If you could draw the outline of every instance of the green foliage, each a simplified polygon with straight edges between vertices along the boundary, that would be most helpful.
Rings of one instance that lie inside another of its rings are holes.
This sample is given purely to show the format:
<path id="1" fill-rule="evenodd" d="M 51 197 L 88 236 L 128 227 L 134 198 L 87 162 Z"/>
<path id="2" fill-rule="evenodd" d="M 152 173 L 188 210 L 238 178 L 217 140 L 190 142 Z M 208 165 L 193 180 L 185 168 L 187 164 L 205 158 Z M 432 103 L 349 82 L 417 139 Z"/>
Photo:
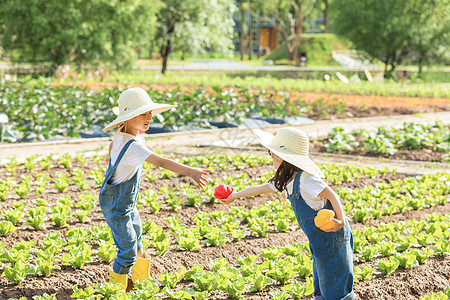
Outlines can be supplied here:
<path id="1" fill-rule="evenodd" d="M 91 256 L 92 252 L 91 251 L 91 247 L 87 244 L 83 244 L 79 246 L 73 245 L 67 247 L 69 251 L 68 253 L 63 255 L 62 258 L 63 265 L 70 265 L 77 269 L 81 269 L 86 262 L 91 262 L 92 260 Z"/>
<path id="2" fill-rule="evenodd" d="M 7 266 L 5 266 L 4 271 L 1 276 L 6 276 L 8 279 L 16 284 L 18 284 L 24 281 L 25 281 L 27 275 L 30 274 L 36 274 L 37 272 L 37 266 L 33 265 L 20 260 L 16 262 L 15 263 L 13 267 Z"/>
<path id="3" fill-rule="evenodd" d="M 448 46 L 441 46 L 444 41 L 448 39 L 449 16 L 446 9 L 448 1 L 407 0 L 393 1 L 386 0 L 380 1 L 375 0 L 367 1 L 345 0 L 343 1 L 331 1 L 330 6 L 331 18 L 333 30 L 339 35 L 348 39 L 359 49 L 364 50 L 373 58 L 380 58 L 385 64 L 388 75 L 396 66 L 405 60 L 408 54 L 412 54 L 414 62 L 421 66 L 434 56 L 440 57 L 442 54 L 448 61 Z M 380 19 L 385 20 L 380 23 Z M 387 70 L 388 65 L 391 69 Z"/>
<path id="4" fill-rule="evenodd" d="M 155 7 L 158 1 L 145 1 L 133 0 L 106 2 L 101 0 L 91 1 L 49 1 L 37 0 L 39 1 L 17 3 L 13 1 L 4 1 L 0 9 L 0 17 L 3 21 L 2 45 L 5 50 L 10 50 L 12 61 L 39 63 L 49 61 L 55 71 L 55 66 L 73 63 L 79 65 L 90 63 L 109 62 L 118 66 L 129 63 L 133 56 L 134 47 L 142 43 L 141 39 L 155 26 L 154 21 Z"/>

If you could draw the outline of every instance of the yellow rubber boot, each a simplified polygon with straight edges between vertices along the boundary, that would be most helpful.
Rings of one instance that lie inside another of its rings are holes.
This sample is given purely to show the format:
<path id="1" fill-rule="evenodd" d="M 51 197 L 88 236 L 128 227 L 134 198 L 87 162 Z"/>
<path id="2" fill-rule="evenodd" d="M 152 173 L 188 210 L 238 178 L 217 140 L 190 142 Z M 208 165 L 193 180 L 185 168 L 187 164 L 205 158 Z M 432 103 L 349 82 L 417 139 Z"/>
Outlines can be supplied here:
<path id="1" fill-rule="evenodd" d="M 150 279 L 150 258 L 143 258 L 137 257 L 137 260 L 135 264 L 132 268 L 133 270 L 132 280 L 134 284 L 138 281 L 142 282 L 142 281 Z"/>
<path id="2" fill-rule="evenodd" d="M 121 274 L 115 273 L 112 269 L 108 270 L 110 271 L 109 274 L 110 282 L 115 284 L 120 283 L 122 284 L 121 290 L 126 292 L 128 280 L 128 274 Z"/>

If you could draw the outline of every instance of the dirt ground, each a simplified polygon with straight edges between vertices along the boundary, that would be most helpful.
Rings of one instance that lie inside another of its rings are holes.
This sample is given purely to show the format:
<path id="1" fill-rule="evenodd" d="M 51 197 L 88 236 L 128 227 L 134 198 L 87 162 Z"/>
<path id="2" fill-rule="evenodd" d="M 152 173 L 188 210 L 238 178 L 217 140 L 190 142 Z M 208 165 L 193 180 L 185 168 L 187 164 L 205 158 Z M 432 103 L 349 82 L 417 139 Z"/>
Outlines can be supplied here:
<path id="1" fill-rule="evenodd" d="M 380 273 L 372 280 L 355 283 L 354 289 L 359 299 L 418 299 L 422 296 L 444 290 L 450 283 L 450 257 L 442 258 L 432 256 L 426 264 L 414 269 L 399 269 L 393 274 L 386 278 Z M 154 249 L 148 250 L 152 257 L 152 276 L 157 280 L 164 270 L 174 272 L 183 267 L 188 268 L 197 263 L 206 264 L 213 258 L 224 258 L 236 265 L 235 260 L 236 256 L 259 255 L 264 248 L 308 241 L 302 231 L 297 228 L 284 234 L 273 230 L 266 238 L 247 237 L 237 242 L 231 242 L 219 247 L 202 246 L 202 250 L 189 252 L 172 249 L 162 256 L 157 256 Z M 82 269 L 76 270 L 71 267 L 61 265 L 61 270 L 53 270 L 49 277 L 28 276 L 26 281 L 16 286 L 4 277 L 0 277 L 0 299 L 18 298 L 24 296 L 30 299 L 35 295 L 56 293 L 58 299 L 71 299 L 72 287 L 75 283 L 80 287 L 107 282 L 109 265 L 101 262 L 97 255 L 93 255 L 94 261 L 85 265 Z M 421 153 L 406 153 L 395 160 L 377 157 L 368 157 L 345 154 L 328 154 L 315 149 L 310 155 L 318 163 L 334 163 L 339 165 L 351 163 L 358 166 L 388 167 L 397 169 L 397 173 L 375 178 L 361 177 L 358 181 L 341 185 L 353 188 L 420 174 L 443 172 L 450 172 L 449 164 L 428 160 L 419 162 L 417 158 Z M 261 151 L 213 147 L 195 147 L 200 144 L 207 146 L 209 142 L 220 140 L 224 141 L 252 138 L 252 129 L 234 130 L 227 129 L 210 131 L 153 135 L 147 137 L 147 144 L 153 149 L 182 156 L 196 155 L 206 153 L 222 154 L 265 153 Z M 34 143 L 18 145 L 0 145 L 0 156 L 4 161 L 14 156 L 19 160 L 34 154 L 44 156 L 50 153 L 60 154 L 65 153 L 75 154 L 84 153 L 89 156 L 95 153 L 104 154 L 109 143 L 109 138 L 86 140 L 74 140 L 62 142 Z M 347 130 L 358 128 L 372 128 L 376 126 L 396 126 L 406 122 L 428 122 L 439 120 L 450 123 L 450 111 L 417 115 L 374 117 L 367 118 L 317 121 L 313 124 L 298 126 L 314 137 L 323 136 L 336 126 L 342 126 Z M 200 211 L 230 210 L 230 206 L 222 204 L 204 204 L 198 207 L 183 206 L 179 211 L 174 212 L 165 203 L 158 214 L 153 214 L 145 205 L 140 212 L 142 221 L 153 220 L 158 224 L 167 227 L 165 216 L 178 216 L 182 224 L 192 224 L 192 216 Z M 46 222 L 46 230 L 35 231 L 21 220 L 17 226 L 18 230 L 0 238 L 0 242 L 6 242 L 8 250 L 17 241 L 37 239 L 36 249 L 42 244 L 42 239 L 46 233 L 56 231 L 64 234 L 68 229 L 55 228 L 50 220 Z M 350 222 L 352 229 L 361 229 L 367 226 L 377 226 L 383 223 L 414 219 L 420 220 L 430 213 L 450 214 L 450 203 L 446 205 L 398 214 L 363 224 Z M 272 169 L 270 165 L 235 170 L 233 166 L 223 171 L 216 170 L 212 175 L 219 178 L 247 173 L 250 178 L 256 178 Z M 158 171 L 152 170 L 159 178 L 152 184 L 143 178 L 140 190 L 152 189 L 157 190 L 162 186 L 174 187 L 180 183 L 191 181 L 186 178 L 163 179 Z M 68 195 L 77 200 L 81 191 L 74 185 L 66 192 L 62 194 L 49 185 L 47 192 L 43 196 L 52 206 L 61 196 Z M 91 222 L 82 225 L 73 216 L 69 223 L 69 227 L 87 227 L 106 223 L 98 206 L 91 213 Z M 236 205 L 250 208 L 278 198 L 275 194 L 240 200 Z M 280 290 L 280 286 L 272 285 L 258 293 L 244 294 L 244 299 L 270 299 L 269 291 Z M 74 160 L 72 169 L 82 168 L 87 175 L 98 164 L 88 157 L 88 165 L 82 166 Z M 0 203 L 0 210 L 5 211 L 20 199 L 15 195 Z M 56 171 L 70 173 L 55 160 L 55 166 L 47 172 L 53 176 Z M 97 194 L 99 190 L 92 180 L 88 180 L 89 192 Z M 209 299 L 226 299 L 225 293 L 215 291 Z M 24 166 L 20 165 L 14 177 L 18 180 L 21 175 L 26 173 Z M 32 193 L 24 199 L 32 207 L 32 200 L 41 197 Z M 10 176 L 3 165 L 0 165 L 0 179 Z M 191 287 L 192 283 L 181 281 L 177 287 Z M 266 129 L 273 132 L 281 126 L 274 126 Z M 36 167 L 36 172 L 43 172 L 42 167 Z M 0 273 L 6 265 L 0 263 Z M 30 174 L 33 180 L 36 175 Z"/>
<path id="2" fill-rule="evenodd" d="M 354 290 L 360 299 L 417 299 L 421 296 L 440 291 L 450 284 L 450 258 L 431 257 L 426 265 L 422 265 L 415 269 L 399 269 L 393 274 L 386 278 L 378 272 L 373 280 L 355 283 Z M 202 246 L 202 250 L 189 252 L 172 249 L 162 256 L 157 256 L 154 249 L 147 250 L 152 256 L 152 275 L 156 280 L 165 270 L 176 272 L 182 267 L 189 268 L 198 263 L 206 265 L 211 259 L 224 258 L 236 266 L 235 260 L 236 256 L 259 255 L 264 248 L 306 242 L 308 238 L 298 228 L 285 233 L 274 231 L 264 238 L 249 236 L 237 242 L 228 241 L 224 246 L 216 247 Z M 92 255 L 94 261 L 85 265 L 82 269 L 76 270 L 71 267 L 61 265 L 61 270 L 53 270 L 49 277 L 28 276 L 26 281 L 16 286 L 3 277 L 0 278 L 0 299 L 18 298 L 24 296 L 30 299 L 35 295 L 50 294 L 56 293 L 58 299 L 71 299 L 72 287 L 75 283 L 80 287 L 85 287 L 90 284 L 106 283 L 108 279 L 108 269 L 110 265 L 102 263 L 97 255 Z M 174 213 L 165 203 L 158 214 L 154 214 L 145 205 L 140 211 L 142 221 L 151 220 L 167 228 L 166 216 L 178 216 L 182 224 L 193 225 L 192 216 L 201 211 L 211 212 L 217 210 L 230 211 L 230 206 L 222 204 L 206 204 L 196 207 L 184 206 Z M 54 227 L 50 221 L 46 221 L 46 230 L 35 231 L 21 220 L 17 226 L 18 230 L 5 237 L 0 237 L 0 242 L 6 242 L 9 248 L 20 240 L 37 239 L 36 249 L 41 245 L 43 236 L 49 232 L 58 231 L 64 234 L 68 229 Z M 363 224 L 350 222 L 352 229 L 362 229 L 367 226 L 377 226 L 384 223 L 413 219 L 419 220 L 424 219 L 426 214 L 437 212 L 444 214 L 450 214 L 450 202 L 445 205 L 416 211 L 408 211 L 402 214 L 396 214 Z M 398 172 L 372 178 L 364 175 L 357 181 L 340 185 L 332 188 L 344 186 L 352 188 L 403 178 L 417 173 Z M 256 178 L 272 169 L 271 165 L 266 165 L 236 170 L 232 167 L 214 171 L 213 176 L 220 178 L 246 173 L 252 178 Z M 153 168 L 152 172 L 159 177 L 153 184 L 142 178 L 141 191 L 149 189 L 158 190 L 162 186 L 174 187 L 181 183 L 190 182 L 190 179 L 183 177 L 164 180 L 159 172 Z M 52 205 L 62 196 L 68 195 L 77 200 L 81 191 L 74 185 L 66 192 L 62 194 L 50 185 L 43 197 Z M 278 198 L 276 193 L 252 198 L 239 200 L 236 204 L 247 209 Z M 81 224 L 73 216 L 69 223 L 69 227 L 88 227 L 94 225 L 105 224 L 100 210 L 97 206 L 90 215 L 91 221 L 86 224 Z M 262 292 L 244 294 L 244 299 L 270 299 L 270 291 L 280 289 L 276 284 L 267 287 Z M 0 210 L 4 211 L 20 199 L 15 195 L 0 204 Z M 55 160 L 55 166 L 47 172 L 52 176 L 58 171 L 70 173 Z M 99 164 L 88 158 L 88 163 L 83 168 L 86 174 Z M 210 299 L 226 299 L 226 293 L 214 291 Z M 90 188 L 88 192 L 96 194 L 99 190 L 91 179 L 87 182 Z M 17 180 L 21 175 L 27 173 L 22 164 L 14 176 Z M 9 176 L 4 166 L 0 166 L 0 179 Z M 181 281 L 176 287 L 191 287 L 192 283 Z M 31 200 L 37 197 L 32 193 L 24 199 L 31 205 Z M 74 161 L 72 169 L 82 167 L 78 162 Z M 41 172 L 45 170 L 38 165 L 34 171 Z M 96 246 L 92 243 L 94 251 Z M 169 241 L 174 242 L 173 238 Z"/>

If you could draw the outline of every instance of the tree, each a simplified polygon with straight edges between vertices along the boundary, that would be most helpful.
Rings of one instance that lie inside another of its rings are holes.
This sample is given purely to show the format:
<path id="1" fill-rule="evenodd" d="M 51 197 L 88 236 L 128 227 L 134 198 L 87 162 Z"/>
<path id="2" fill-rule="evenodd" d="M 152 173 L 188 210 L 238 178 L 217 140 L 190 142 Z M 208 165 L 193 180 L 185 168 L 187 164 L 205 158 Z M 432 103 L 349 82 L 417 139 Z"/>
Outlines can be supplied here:
<path id="1" fill-rule="evenodd" d="M 449 0 L 368 0 L 364 1 L 352 0 L 331 1 L 330 8 L 332 14 L 333 28 L 335 33 L 352 41 L 356 48 L 363 50 L 374 58 L 378 58 L 385 63 L 385 77 L 391 77 L 396 67 L 412 54 L 419 58 L 418 63 L 428 57 L 442 46 L 448 50 L 449 14 Z"/>
<path id="2" fill-rule="evenodd" d="M 264 21 L 271 23 L 274 27 L 282 36 L 287 45 L 289 61 L 295 61 L 298 66 L 300 62 L 298 58 L 298 48 L 300 44 L 300 38 L 304 31 L 304 24 L 305 18 L 307 18 L 315 8 L 316 0 L 262 0 L 260 4 L 266 17 L 262 17 Z"/>
<path id="3" fill-rule="evenodd" d="M 49 62 L 53 71 L 60 65 L 73 63 L 78 65 L 103 62 L 118 65 L 128 64 L 133 56 L 134 48 L 140 41 L 148 29 L 152 19 L 151 15 L 155 11 L 151 9 L 155 1 L 137 0 L 75 0 L 1 0 L 0 11 L 0 23 L 3 24 L 2 46 L 9 52 L 12 62 L 29 62 L 34 63 Z M 141 25 L 146 20 L 145 27 Z"/>
<path id="4" fill-rule="evenodd" d="M 176 28 L 174 35 L 174 50 L 182 51 L 182 53 L 190 53 L 194 55 L 202 54 L 208 51 L 212 51 L 226 55 L 232 55 L 233 49 L 233 44 L 232 39 L 234 32 L 233 28 L 234 24 L 232 17 L 235 9 L 233 1 L 222 1 L 214 2 L 214 5 L 209 5 L 203 8 L 203 12 L 198 15 L 194 20 L 188 20 L 179 24 Z"/>
<path id="5" fill-rule="evenodd" d="M 162 66 L 161 73 L 165 75 L 168 59 L 170 54 L 175 48 L 188 49 L 195 52 L 203 48 L 214 48 L 214 50 L 228 52 L 231 44 L 232 26 L 233 26 L 232 15 L 234 5 L 232 0 L 187 0 L 183 1 L 175 0 L 165 0 L 163 5 L 157 14 L 157 25 L 156 38 L 160 45 L 160 54 L 162 58 Z"/>

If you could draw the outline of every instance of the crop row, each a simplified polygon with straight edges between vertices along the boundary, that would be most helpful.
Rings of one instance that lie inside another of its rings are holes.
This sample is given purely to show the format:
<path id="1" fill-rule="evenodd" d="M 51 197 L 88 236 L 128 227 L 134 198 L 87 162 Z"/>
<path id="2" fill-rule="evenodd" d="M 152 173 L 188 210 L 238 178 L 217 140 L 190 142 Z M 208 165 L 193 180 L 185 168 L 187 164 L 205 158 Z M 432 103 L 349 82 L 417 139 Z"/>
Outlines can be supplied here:
<path id="1" fill-rule="evenodd" d="M 436 174 L 424 175 L 396 180 L 391 181 L 388 183 L 376 183 L 374 186 L 368 185 L 361 189 L 360 188 L 350 189 L 345 187 L 337 189 L 337 194 L 345 201 L 344 210 L 347 213 L 351 213 L 355 222 L 365 222 L 371 219 L 377 219 L 397 213 L 402 213 L 411 209 L 416 210 L 437 205 L 443 205 L 449 201 L 450 187 L 450 173 L 438 173 Z"/>
<path id="2" fill-rule="evenodd" d="M 236 242 L 243 238 L 255 235 L 261 237 L 267 236 L 268 232 L 284 232 L 295 228 L 295 216 L 290 205 L 277 200 L 246 210 L 241 207 L 233 206 L 230 211 L 216 210 L 211 213 L 203 212 L 197 213 L 189 223 L 190 227 L 180 223 L 179 218 L 172 216 L 165 218 L 171 233 L 164 231 L 162 226 L 156 224 L 150 220 L 143 223 L 144 234 L 148 234 L 154 242 L 150 245 L 157 250 L 158 255 L 162 255 L 174 246 L 171 241 L 175 240 L 176 246 L 190 251 L 200 248 L 200 242 L 212 246 L 221 246 L 228 242 Z M 342 198 L 344 202 L 344 211 L 356 222 L 365 222 L 371 218 L 378 218 L 396 213 L 401 213 L 409 209 L 419 209 L 447 203 L 450 190 L 450 175 L 445 173 L 412 177 L 408 177 L 402 180 L 395 180 L 388 183 L 378 183 L 374 186 L 367 186 L 362 189 L 338 188 L 337 192 Z M 80 223 L 86 223 L 89 219 L 90 212 L 94 209 L 97 198 L 94 194 L 89 193 L 80 195 L 80 200 L 75 203 L 76 212 L 72 212 L 73 202 L 70 196 L 61 197 L 55 205 L 48 211 L 48 202 L 44 199 L 37 199 L 33 201 L 36 206 L 26 211 L 28 217 L 25 222 L 36 230 L 42 230 L 49 215 L 56 227 L 68 227 L 67 223 L 74 214 Z M 180 184 L 186 200 L 178 195 L 173 189 L 163 186 L 160 190 L 165 202 L 174 210 L 180 209 L 182 204 L 193 206 L 197 206 L 203 203 L 204 199 L 193 189 L 187 184 Z M 15 225 L 24 218 L 27 201 L 20 201 L 13 204 L 10 209 L 3 212 L 4 220 L 0 222 L 0 235 L 6 235 L 10 232 L 16 230 Z M 162 203 L 158 201 L 158 193 L 150 189 L 145 191 L 139 199 L 137 208 L 141 209 L 144 204 L 149 207 L 154 214 L 159 213 Z M 239 187 L 251 184 L 253 180 L 247 178 L 247 173 L 239 177 L 223 178 L 224 183 Z M 258 180 L 262 183 L 266 182 L 272 175 L 268 173 L 261 176 Z M 212 203 L 216 202 L 211 191 L 207 190 L 206 194 L 210 197 Z M 218 178 L 211 181 L 218 183 Z"/>
<path id="3" fill-rule="evenodd" d="M 101 129 L 116 117 L 111 110 L 117 104 L 117 100 L 122 90 L 116 87 L 97 92 L 73 86 L 54 87 L 38 82 L 33 85 L 25 83 L 0 81 L 0 108 L 9 118 L 13 124 L 15 130 L 19 131 L 24 139 L 41 137 L 47 139 L 51 136 L 60 135 L 75 137 L 94 128 Z M 288 93 L 283 93 L 260 91 L 253 91 L 242 87 L 229 89 L 213 88 L 209 90 L 197 89 L 190 91 L 183 91 L 176 89 L 165 92 L 159 92 L 153 89 L 147 91 L 154 101 L 178 105 L 183 108 L 174 113 L 168 112 L 156 116 L 153 122 L 160 123 L 165 127 L 171 127 L 176 130 L 188 124 L 201 126 L 206 128 L 211 127 L 213 122 L 230 122 L 240 124 L 242 119 L 247 117 L 274 118 L 285 118 L 289 116 L 307 115 L 311 112 L 319 111 L 324 115 L 331 113 L 342 112 L 346 104 L 342 101 L 326 103 L 321 99 L 313 103 L 309 103 L 299 98 L 292 102 Z M 15 117 L 18 111 L 22 114 L 19 119 Z"/>
<path id="4" fill-rule="evenodd" d="M 149 280 L 136 284 L 135 291 L 126 294 L 119 291 L 120 287 L 111 283 L 95 285 L 91 284 L 83 289 L 74 286 L 72 297 L 79 299 L 93 299 L 115 295 L 115 299 L 158 299 L 157 297 L 167 296 L 171 299 L 205 299 L 223 291 L 232 299 L 238 299 L 242 294 L 262 291 L 268 286 L 276 285 L 282 289 L 270 292 L 272 299 L 297 299 L 312 293 L 312 259 L 308 244 L 297 244 L 264 248 L 258 256 L 237 257 L 235 263 L 221 258 L 212 260 L 207 264 L 195 264 L 190 269 L 182 268 L 177 272 L 170 273 L 166 270 L 159 277 L 159 283 L 155 280 Z M 370 262 L 374 260 L 377 267 L 387 277 L 399 268 L 405 269 L 414 268 L 426 262 L 430 256 L 450 256 L 450 216 L 435 213 L 426 216 L 428 220 L 400 222 L 383 224 L 379 227 L 369 227 L 362 230 L 352 230 L 355 238 L 356 262 Z M 0 246 L 0 256 L 7 264 L 4 268 L 4 276 L 16 283 L 25 280 L 27 275 L 38 273 L 45 277 L 54 269 L 58 269 L 57 261 L 62 261 L 63 265 L 70 265 L 78 269 L 91 261 L 92 251 L 88 243 L 94 241 L 98 244 L 98 255 L 107 263 L 114 258 L 115 248 L 109 231 L 104 226 L 92 226 L 87 230 L 76 228 L 70 229 L 63 238 L 57 233 L 47 233 L 40 249 L 34 248 L 35 240 L 18 242 L 9 251 L 5 251 L 5 243 Z M 354 267 L 356 280 L 371 280 L 374 276 L 374 267 L 367 265 Z M 59 258 L 58 254 L 64 246 L 68 252 Z M 48 295 L 43 299 L 56 299 Z M 35 256 L 35 263 L 29 261 Z"/>
<path id="5" fill-rule="evenodd" d="M 410 150 L 427 148 L 435 151 L 448 153 L 450 150 L 450 132 L 449 127 L 440 122 L 435 122 L 434 124 L 424 125 L 413 123 L 404 123 L 401 128 L 380 127 L 376 130 L 356 129 L 347 134 L 342 127 L 333 128 L 328 135 L 328 140 L 325 144 L 326 152 L 342 152 L 351 151 L 358 147 L 362 147 L 362 151 L 366 153 L 394 155 L 400 149 L 406 149 Z M 447 153 L 447 160 L 450 158 Z"/>
<path id="6" fill-rule="evenodd" d="M 116 82 L 130 82 L 148 84 L 164 84 L 196 86 L 216 86 L 220 87 L 235 86 L 248 86 L 257 89 L 264 89 L 271 88 L 277 90 L 311 92 L 336 93 L 341 94 L 393 96 L 424 97 L 433 97 L 450 98 L 450 93 L 447 85 L 443 84 L 438 85 L 434 84 L 411 84 L 397 83 L 392 81 L 374 82 L 370 82 L 364 81 L 347 84 L 337 80 L 328 81 L 307 79 L 289 78 L 284 77 L 280 78 L 268 75 L 264 76 L 237 76 L 233 77 L 225 75 L 213 76 L 209 73 L 205 75 L 200 75 L 192 76 L 192 71 L 185 74 L 178 73 L 174 76 L 162 76 L 151 74 L 149 72 L 142 71 L 123 74 L 116 74 L 109 77 Z"/>

